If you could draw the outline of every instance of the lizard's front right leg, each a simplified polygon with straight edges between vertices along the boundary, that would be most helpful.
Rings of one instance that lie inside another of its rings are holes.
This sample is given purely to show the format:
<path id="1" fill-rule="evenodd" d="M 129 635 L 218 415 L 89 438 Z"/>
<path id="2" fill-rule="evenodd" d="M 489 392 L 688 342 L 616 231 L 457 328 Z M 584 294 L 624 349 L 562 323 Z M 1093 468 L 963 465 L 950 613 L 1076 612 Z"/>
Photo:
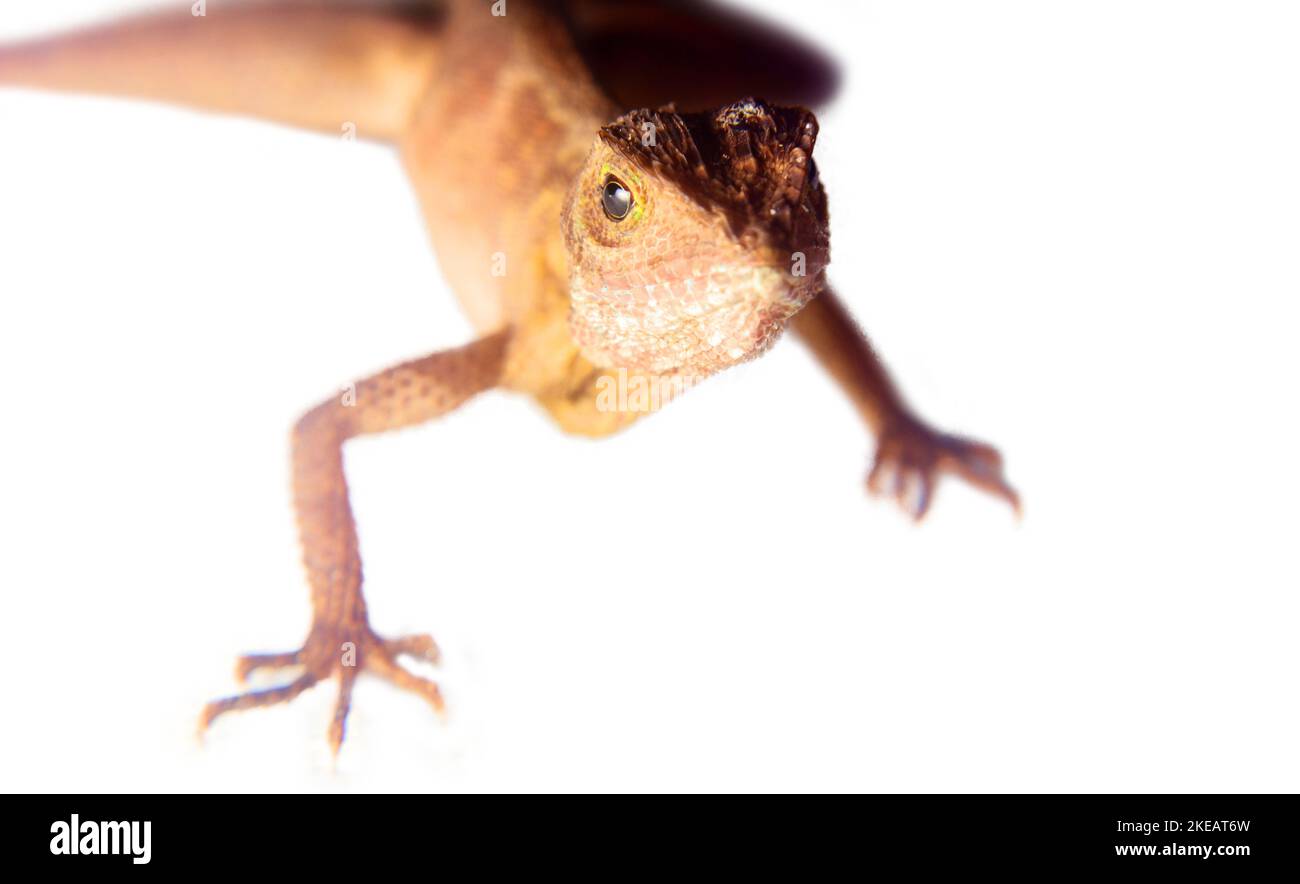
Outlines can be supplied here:
<path id="1" fill-rule="evenodd" d="M 308 412 L 295 426 L 292 449 L 294 501 L 313 608 L 313 622 L 303 646 L 295 652 L 244 656 L 235 669 L 241 681 L 255 669 L 297 667 L 301 674 L 281 686 L 219 699 L 207 705 L 200 720 L 203 729 L 225 712 L 288 701 L 320 681 L 337 678 L 339 692 L 329 732 L 330 745 L 336 753 L 343 740 L 352 687 L 358 672 L 367 671 L 423 696 L 440 712 L 443 706 L 437 684 L 404 670 L 396 661 L 402 654 L 434 661 L 438 649 L 429 635 L 385 640 L 371 631 L 362 590 L 362 571 L 356 530 L 348 498 L 342 447 L 348 438 L 414 425 L 446 413 L 499 382 L 509 333 L 503 331 L 458 349 L 436 353 L 395 367 L 358 384 L 354 394 L 325 402 Z"/>

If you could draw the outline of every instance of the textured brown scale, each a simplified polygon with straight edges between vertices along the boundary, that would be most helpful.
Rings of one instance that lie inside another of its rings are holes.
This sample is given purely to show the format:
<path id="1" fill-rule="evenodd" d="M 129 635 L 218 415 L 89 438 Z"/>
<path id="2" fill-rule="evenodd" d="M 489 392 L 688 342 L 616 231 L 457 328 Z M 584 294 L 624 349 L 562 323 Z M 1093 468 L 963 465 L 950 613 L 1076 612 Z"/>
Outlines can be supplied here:
<path id="1" fill-rule="evenodd" d="M 771 107 L 752 97 L 711 112 L 678 115 L 670 106 L 656 111 L 645 110 L 630 112 L 602 130 L 606 139 L 634 162 L 645 163 L 683 188 L 703 204 L 725 214 L 737 235 L 756 228 L 782 248 L 806 247 L 817 250 L 823 264 L 829 261 L 825 201 L 818 182 L 810 191 L 805 186 L 818 127 L 810 110 Z M 647 125 L 659 136 L 647 146 L 642 134 Z M 779 212 L 784 222 L 774 227 L 765 222 Z"/>
<path id="2" fill-rule="evenodd" d="M 340 685 L 329 738 L 336 751 L 342 741 L 355 675 L 368 671 L 443 707 L 438 687 L 398 666 L 399 655 L 435 660 L 438 648 L 428 635 L 384 640 L 369 627 L 342 453 L 347 440 L 430 421 L 494 386 L 532 396 L 568 431 L 599 437 L 640 418 L 640 412 L 601 407 L 600 384 L 620 370 L 640 380 L 697 379 L 763 353 L 791 324 L 850 397 L 880 439 L 869 487 L 894 496 L 917 518 L 926 511 L 937 476 L 952 473 L 1013 502 L 996 451 L 986 445 L 934 432 L 906 407 L 869 345 L 828 287 L 829 233 L 826 196 L 813 155 L 819 127 L 812 111 L 737 96 L 761 88 L 773 99 L 816 104 L 834 92 L 835 68 L 818 53 L 730 10 L 681 0 L 570 0 L 566 3 L 509 0 L 507 16 L 494 16 L 487 0 L 423 4 L 269 0 L 217 9 L 203 19 L 180 13 L 149 16 L 0 51 L 0 83 L 147 97 L 337 132 L 352 123 L 358 136 L 395 143 L 419 199 L 443 273 L 478 333 L 476 342 L 397 366 L 360 383 L 352 395 L 323 402 L 298 421 L 292 439 L 293 496 L 313 612 L 310 633 L 298 651 L 245 656 L 236 665 L 240 679 L 259 669 L 298 669 L 282 686 L 217 700 L 203 714 L 204 726 L 226 711 L 282 702 L 331 677 Z M 627 187 L 635 199 L 622 220 L 605 213 L 600 196 L 612 177 Z M 659 110 L 620 108 L 610 96 L 624 96 Z"/>
<path id="3" fill-rule="evenodd" d="M 434 662 L 439 652 L 431 636 L 414 636 L 386 641 L 370 629 L 361 585 L 362 569 L 343 465 L 342 446 L 350 438 L 419 424 L 455 409 L 472 395 L 497 385 L 509 334 L 503 331 L 464 347 L 399 365 L 358 384 L 353 399 L 332 398 L 308 412 L 294 428 L 292 450 L 294 503 L 303 544 L 303 561 L 311 590 L 313 625 L 303 648 L 296 652 L 246 656 L 237 661 L 236 673 L 242 680 L 257 669 L 301 667 L 305 672 L 288 686 L 216 700 L 205 709 L 202 720 L 205 726 L 223 712 L 287 700 L 324 678 L 336 676 L 341 688 L 330 728 L 330 743 L 337 750 L 343 739 L 352 683 L 359 672 L 368 671 L 424 696 L 440 712 L 444 703 L 435 683 L 402 670 L 395 658 L 405 654 Z M 409 392 L 418 383 L 418 397 Z M 344 655 L 350 646 L 353 658 Z"/>

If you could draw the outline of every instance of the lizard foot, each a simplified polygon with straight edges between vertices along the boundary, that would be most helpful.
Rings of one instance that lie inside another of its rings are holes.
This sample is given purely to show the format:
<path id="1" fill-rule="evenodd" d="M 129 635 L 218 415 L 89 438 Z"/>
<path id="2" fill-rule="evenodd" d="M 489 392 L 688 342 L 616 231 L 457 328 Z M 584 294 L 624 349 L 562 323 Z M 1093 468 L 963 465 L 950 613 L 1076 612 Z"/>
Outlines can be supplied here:
<path id="1" fill-rule="evenodd" d="M 893 422 L 881 433 L 874 463 L 867 479 L 868 490 L 875 495 L 891 494 L 912 518 L 919 521 L 928 511 L 937 479 L 944 473 L 959 476 L 976 487 L 1006 500 L 1019 516 L 1021 500 L 1004 478 L 1002 457 L 996 449 L 984 443 L 935 431 L 915 418 L 903 418 Z"/>
<path id="2" fill-rule="evenodd" d="M 439 653 L 436 643 L 429 635 L 409 636 L 390 640 L 379 637 L 364 624 L 357 630 L 313 628 L 302 649 L 292 652 L 241 656 L 236 663 L 236 676 L 242 684 L 251 673 L 260 670 L 300 669 L 301 673 L 294 679 L 277 687 L 251 691 L 214 700 L 204 708 L 200 721 L 201 733 L 219 716 L 230 711 L 266 706 L 289 701 L 319 682 L 335 677 L 338 682 L 338 694 L 328 734 L 331 748 L 336 755 L 344 739 L 353 685 L 358 673 L 364 670 L 424 697 L 441 717 L 444 703 L 437 683 L 409 672 L 397 663 L 397 657 L 405 656 L 428 662 L 437 662 Z"/>

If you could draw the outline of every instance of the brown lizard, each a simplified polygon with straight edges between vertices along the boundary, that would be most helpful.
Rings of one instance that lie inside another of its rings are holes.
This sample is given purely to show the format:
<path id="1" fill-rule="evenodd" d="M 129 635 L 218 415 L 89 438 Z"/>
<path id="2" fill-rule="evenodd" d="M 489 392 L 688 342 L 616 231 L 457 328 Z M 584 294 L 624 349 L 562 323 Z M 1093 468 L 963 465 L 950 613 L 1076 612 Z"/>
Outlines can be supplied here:
<path id="1" fill-rule="evenodd" d="M 479 336 L 474 342 L 390 368 L 306 412 L 291 436 L 293 493 L 314 620 L 299 651 L 240 657 L 239 679 L 258 669 L 298 669 L 284 686 L 218 699 L 203 710 L 203 727 L 224 712 L 287 701 L 320 681 L 337 678 L 339 693 L 328 735 L 335 752 L 342 742 L 354 678 L 364 670 L 422 695 L 441 712 L 438 685 L 399 666 L 398 656 L 437 659 L 432 637 L 381 638 L 369 626 L 341 449 L 348 439 L 426 422 L 495 387 L 530 395 L 567 431 L 592 436 L 611 434 L 645 413 L 609 398 L 610 381 L 616 374 L 673 394 L 692 382 L 763 353 L 789 324 L 845 391 L 879 441 L 867 483 L 872 492 L 892 495 L 918 520 L 928 510 L 937 477 L 952 473 L 1019 506 L 993 447 L 936 431 L 911 412 L 828 282 L 829 236 L 826 195 L 812 155 L 819 128 L 813 112 L 783 102 L 818 105 L 834 91 L 835 69 L 815 51 L 739 14 L 684 0 L 529 2 L 525 0 L 451 0 L 445 3 L 278 1 L 242 5 L 211 0 L 175 14 L 157 14 L 0 50 L 0 83 L 160 99 L 337 133 L 343 130 L 396 145 L 418 195 L 441 267 Z"/>

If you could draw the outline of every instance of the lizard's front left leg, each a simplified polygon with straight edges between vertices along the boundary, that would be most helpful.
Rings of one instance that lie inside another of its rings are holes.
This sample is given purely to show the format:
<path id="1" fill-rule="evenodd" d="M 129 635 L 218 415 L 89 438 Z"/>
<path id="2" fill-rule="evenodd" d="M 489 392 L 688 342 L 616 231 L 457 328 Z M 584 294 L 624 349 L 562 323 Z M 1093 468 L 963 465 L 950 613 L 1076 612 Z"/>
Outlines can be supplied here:
<path id="1" fill-rule="evenodd" d="M 438 353 L 394 367 L 358 384 L 354 394 L 324 402 L 309 412 L 295 426 L 292 449 L 294 501 L 313 608 L 313 623 L 301 649 L 288 653 L 244 656 L 235 669 L 241 681 L 255 669 L 298 667 L 301 671 L 297 678 L 279 687 L 222 698 L 207 705 L 201 718 L 202 729 L 224 712 L 284 702 L 324 679 L 337 678 L 339 692 L 329 732 L 330 745 L 336 753 L 343 740 L 352 687 L 358 672 L 368 671 L 425 697 L 441 713 L 442 699 L 437 685 L 402 668 L 396 661 L 401 654 L 434 661 L 438 649 L 429 635 L 387 640 L 371 631 L 362 590 L 362 572 L 357 535 L 348 497 L 342 447 L 348 438 L 414 425 L 446 413 L 499 382 L 509 332 L 501 332 L 464 347 Z"/>
<path id="2" fill-rule="evenodd" d="M 913 518 L 920 520 L 930 508 L 935 483 L 942 474 L 954 475 L 991 494 L 1006 500 L 1019 513 L 1020 498 L 1004 477 L 1002 458 L 996 449 L 986 443 L 937 431 L 908 408 L 872 347 L 833 292 L 827 287 L 795 316 L 791 326 L 850 397 L 878 439 L 875 461 L 866 480 L 871 493 L 892 495 Z"/>

